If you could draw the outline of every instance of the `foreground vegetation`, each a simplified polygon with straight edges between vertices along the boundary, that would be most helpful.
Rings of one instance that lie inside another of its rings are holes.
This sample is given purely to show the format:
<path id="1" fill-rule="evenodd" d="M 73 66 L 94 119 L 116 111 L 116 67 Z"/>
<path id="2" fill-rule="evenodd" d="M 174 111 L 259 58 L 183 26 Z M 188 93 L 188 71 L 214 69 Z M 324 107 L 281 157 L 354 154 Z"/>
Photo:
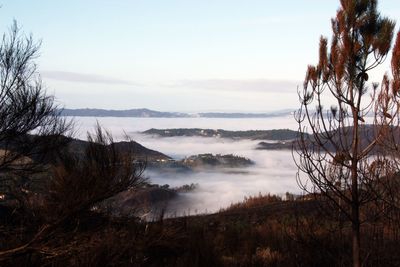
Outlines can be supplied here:
<path id="1" fill-rule="evenodd" d="M 112 216 L 92 211 L 73 218 L 63 224 L 47 238 L 31 244 L 32 248 L 22 253 L 15 254 L 11 257 L 1 257 L 3 266 L 42 266 L 46 265 L 59 266 L 145 266 L 347 266 L 351 264 L 351 258 L 349 237 L 351 233 L 351 225 L 337 219 L 338 214 L 328 207 L 326 202 L 311 200 L 305 197 L 283 201 L 280 196 L 261 195 L 256 197 L 251 197 L 225 210 L 215 214 L 176 218 L 151 222 L 141 222 L 134 218 Z M 362 254 L 365 259 L 364 266 L 400 266 L 400 257 L 397 252 L 400 242 L 399 221 L 387 218 L 362 226 L 364 248 Z M 19 227 L 15 229 L 15 224 L 24 220 L 3 207 L 1 219 L 2 230 L 1 239 L 1 249 L 17 246 L 24 240 L 29 240 L 34 233 L 26 233 Z M 41 250 L 34 248 L 40 245 Z"/>

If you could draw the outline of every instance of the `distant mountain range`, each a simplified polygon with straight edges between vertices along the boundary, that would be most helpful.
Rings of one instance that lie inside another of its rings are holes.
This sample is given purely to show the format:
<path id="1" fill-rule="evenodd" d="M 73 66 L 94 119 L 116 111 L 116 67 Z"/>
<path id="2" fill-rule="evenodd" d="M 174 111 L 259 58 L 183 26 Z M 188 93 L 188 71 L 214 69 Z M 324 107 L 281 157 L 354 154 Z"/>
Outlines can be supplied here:
<path id="1" fill-rule="evenodd" d="M 167 112 L 161 112 L 143 108 L 141 109 L 117 110 L 93 109 L 87 108 L 82 109 L 65 109 L 61 110 L 61 115 L 65 116 L 86 117 L 130 117 L 153 118 L 192 118 L 196 117 L 211 118 L 259 118 L 274 117 L 288 115 L 293 111 L 291 110 L 283 110 L 274 112 L 262 113 L 228 113 L 218 112 L 196 113 Z"/>
<path id="2" fill-rule="evenodd" d="M 190 115 L 185 113 L 171 112 L 162 112 L 146 109 L 140 109 L 118 110 L 92 109 L 87 108 L 82 109 L 65 109 L 61 110 L 61 115 L 66 116 L 89 117 L 150 117 L 167 118 L 171 118 L 190 117 Z"/>

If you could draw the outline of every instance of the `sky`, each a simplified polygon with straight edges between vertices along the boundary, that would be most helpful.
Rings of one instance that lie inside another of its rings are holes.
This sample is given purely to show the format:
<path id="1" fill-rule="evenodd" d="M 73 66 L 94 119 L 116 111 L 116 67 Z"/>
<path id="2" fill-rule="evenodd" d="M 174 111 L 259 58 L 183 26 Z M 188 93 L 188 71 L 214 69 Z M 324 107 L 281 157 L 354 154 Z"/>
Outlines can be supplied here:
<path id="1" fill-rule="evenodd" d="M 54 94 L 59 104 L 67 108 L 93 108 L 116 109 L 147 108 L 164 111 L 198 112 L 203 111 L 223 111 L 260 112 L 299 107 L 296 87 L 302 84 L 307 65 L 317 63 L 319 39 L 321 35 L 331 36 L 330 19 L 334 16 L 339 5 L 339 0 L 284 0 L 278 1 L 256 0 L 157 0 L 73 0 L 65 1 L 43 0 L 0 0 L 0 30 L 5 33 L 15 19 L 25 35 L 32 34 L 35 40 L 41 41 L 40 57 L 35 60 L 48 93 Z M 400 22 L 400 3 L 396 0 L 381 0 L 378 7 L 382 14 Z M 389 69 L 388 62 L 372 78 L 379 82 L 383 72 Z"/>

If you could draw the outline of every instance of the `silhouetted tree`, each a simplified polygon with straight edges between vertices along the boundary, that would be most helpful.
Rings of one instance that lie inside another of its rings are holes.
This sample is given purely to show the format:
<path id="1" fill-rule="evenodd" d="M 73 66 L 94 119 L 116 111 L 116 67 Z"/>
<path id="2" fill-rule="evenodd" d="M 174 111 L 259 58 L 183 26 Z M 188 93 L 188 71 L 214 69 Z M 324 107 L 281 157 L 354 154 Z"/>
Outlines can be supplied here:
<path id="1" fill-rule="evenodd" d="M 66 139 L 59 138 L 62 134 L 66 134 L 70 128 L 71 124 L 61 117 L 52 97 L 47 95 L 44 89 L 34 61 L 38 54 L 40 43 L 34 43 L 32 36 L 26 37 L 20 35 L 18 26 L 15 21 L 8 34 L 4 34 L 0 44 L 0 192 L 3 198 L 12 198 L 20 200 L 24 186 L 29 178 L 28 174 L 40 170 L 46 158 L 52 158 L 48 155 L 61 147 Z"/>
<path id="2" fill-rule="evenodd" d="M 333 34 L 329 50 L 327 38 L 321 37 L 319 51 L 319 63 L 315 66 L 308 66 L 303 88 L 299 93 L 301 107 L 295 116 L 299 124 L 299 140 L 295 149 L 300 156 L 296 161 L 299 168 L 298 183 L 306 191 L 321 196 L 339 209 L 342 215 L 350 221 L 352 226 L 352 244 L 353 266 L 361 266 L 360 245 L 360 226 L 366 218 L 361 211 L 366 204 L 381 198 L 384 193 L 380 181 L 384 176 L 392 171 L 393 159 L 384 151 L 383 146 L 388 133 L 393 130 L 392 126 L 396 124 L 399 107 L 397 99 L 399 90 L 400 57 L 397 45 L 394 50 L 392 62 L 393 82 L 389 82 L 389 78 L 385 75 L 381 87 L 376 83 L 369 83 L 369 73 L 383 62 L 390 50 L 395 23 L 378 13 L 376 0 L 341 0 L 341 5 L 332 21 Z M 373 112 L 375 116 L 373 125 L 366 125 L 367 116 Z M 330 109 L 324 110 L 323 105 L 333 102 L 335 103 Z M 307 175 L 302 177 L 301 172 Z"/>
<path id="3" fill-rule="evenodd" d="M 126 190 L 134 190 L 142 186 L 144 179 L 142 175 L 145 167 L 144 162 L 136 161 L 134 151 L 129 149 L 129 142 L 123 150 L 117 148 L 110 134 L 104 131 L 97 125 L 96 132 L 92 135 L 88 135 L 88 142 L 85 146 L 83 155 L 75 154 L 65 150 L 60 156 L 56 164 L 48 169 L 48 179 L 44 190 L 35 196 L 34 202 L 29 207 L 35 214 L 30 222 L 21 223 L 19 232 L 23 237 L 18 246 L 0 251 L 0 262 L 10 260 L 18 256 L 23 256 L 31 254 L 53 258 L 62 258 L 76 253 L 80 253 L 97 245 L 97 241 L 91 241 L 90 236 L 96 234 L 96 229 L 89 229 L 84 235 L 76 230 L 82 221 L 92 216 L 97 223 L 95 223 L 100 230 L 104 230 L 105 226 L 101 224 L 101 216 L 96 217 L 90 214 L 95 213 L 101 214 L 104 201 Z"/>
<path id="4" fill-rule="evenodd" d="M 122 147 L 115 144 L 110 134 L 97 125 L 94 135 L 88 135 L 88 142 L 76 142 L 77 151 L 69 144 L 72 139 L 68 136 L 72 130 L 72 123 L 61 116 L 52 96 L 48 96 L 44 89 L 34 61 L 38 55 L 39 43 L 35 43 L 31 36 L 27 37 L 21 36 L 15 22 L 9 32 L 3 36 L 0 45 L 0 248 L 0 264 L 30 265 L 31 256 L 43 264 L 44 259 L 64 259 L 75 253 L 84 253 L 86 249 L 93 249 L 99 244 L 91 239 L 97 239 L 101 231 L 108 229 L 101 223 L 110 219 L 102 216 L 106 213 L 107 200 L 125 190 L 134 190 L 142 185 L 144 179 L 142 174 L 146 164 L 136 159 L 133 142 L 125 142 Z M 83 222 L 94 225 L 97 229 L 83 229 L 78 234 L 77 230 Z"/>

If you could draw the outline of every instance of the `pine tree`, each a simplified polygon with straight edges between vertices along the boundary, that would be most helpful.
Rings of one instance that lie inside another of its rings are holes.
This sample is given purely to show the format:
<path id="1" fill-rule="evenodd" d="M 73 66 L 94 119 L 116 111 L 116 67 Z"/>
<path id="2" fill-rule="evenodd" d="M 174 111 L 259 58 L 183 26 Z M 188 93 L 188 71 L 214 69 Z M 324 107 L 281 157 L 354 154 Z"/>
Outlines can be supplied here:
<path id="1" fill-rule="evenodd" d="M 306 191 L 322 197 L 339 209 L 341 215 L 350 221 L 352 226 L 352 244 L 353 266 L 361 266 L 360 241 L 360 227 L 364 220 L 362 210 L 369 203 L 384 196 L 379 186 L 379 180 L 391 171 L 394 159 L 384 152 L 383 146 L 387 139 L 387 133 L 393 131 L 392 127 L 397 121 L 399 107 L 397 99 L 400 87 L 400 34 L 398 36 L 392 59 L 392 81 L 386 74 L 381 85 L 369 81 L 370 72 L 383 63 L 391 49 L 395 22 L 378 14 L 376 0 L 341 0 L 341 5 L 332 21 L 332 36 L 329 49 L 327 38 L 321 37 L 319 51 L 319 63 L 315 66 L 308 66 L 303 88 L 299 92 L 301 106 L 295 117 L 299 124 L 299 140 L 295 150 L 300 156 L 296 162 L 299 168 L 298 181 L 301 187 Z M 373 113 L 375 120 L 370 126 L 365 121 Z M 325 110 L 323 105 L 330 102 L 334 103 L 330 109 Z"/>

